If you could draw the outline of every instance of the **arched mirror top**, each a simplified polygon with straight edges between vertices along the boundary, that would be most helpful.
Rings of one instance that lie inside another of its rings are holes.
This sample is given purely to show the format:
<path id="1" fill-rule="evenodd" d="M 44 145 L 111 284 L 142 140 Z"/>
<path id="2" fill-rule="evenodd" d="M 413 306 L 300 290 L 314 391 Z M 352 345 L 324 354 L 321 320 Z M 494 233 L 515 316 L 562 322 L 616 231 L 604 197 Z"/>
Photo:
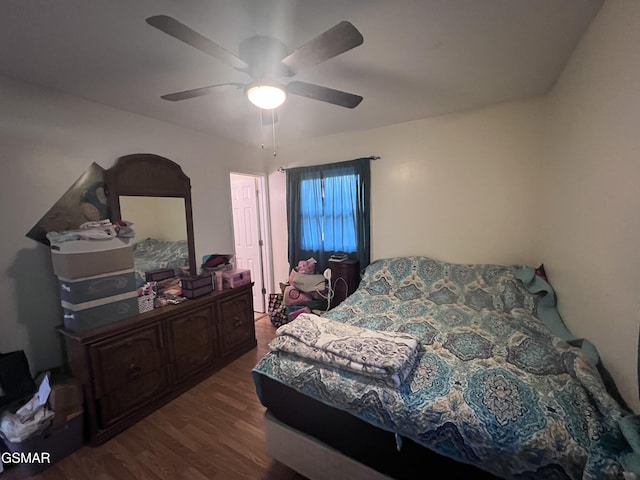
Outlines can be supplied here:
<path id="1" fill-rule="evenodd" d="M 174 240 L 182 235 L 186 239 L 190 274 L 195 276 L 196 270 L 190 180 L 178 164 L 164 157 L 153 154 L 133 154 L 119 158 L 113 167 L 105 172 L 108 199 L 112 214 L 112 221 L 127 220 L 134 222 L 133 228 L 136 233 L 135 243 L 153 236 L 149 234 L 140 235 L 136 228 L 136 223 L 140 226 L 154 224 L 155 231 L 164 232 L 161 236 L 167 235 L 167 239 Z M 153 198 L 158 199 L 162 197 L 184 199 L 184 219 L 176 219 L 176 215 L 168 213 L 174 208 L 168 209 L 164 200 L 158 202 L 157 208 L 153 208 Z M 134 211 L 131 206 L 137 202 L 134 197 L 143 197 Z M 138 212 L 133 216 L 145 214 L 142 218 L 131 218 L 132 211 Z M 148 264 L 145 268 L 152 269 L 153 265 Z"/>

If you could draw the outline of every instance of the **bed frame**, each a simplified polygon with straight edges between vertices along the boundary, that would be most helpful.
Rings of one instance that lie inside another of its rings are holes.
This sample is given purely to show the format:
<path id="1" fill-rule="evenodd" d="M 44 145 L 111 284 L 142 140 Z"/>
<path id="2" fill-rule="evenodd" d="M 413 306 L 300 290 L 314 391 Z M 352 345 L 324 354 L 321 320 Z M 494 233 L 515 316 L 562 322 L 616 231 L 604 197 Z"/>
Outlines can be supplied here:
<path id="1" fill-rule="evenodd" d="M 376 471 L 365 465 L 350 458 L 312 437 L 282 423 L 267 411 L 264 416 L 266 440 L 266 450 L 268 454 L 281 463 L 286 465 L 307 478 L 314 480 L 392 480 L 391 478 Z"/>

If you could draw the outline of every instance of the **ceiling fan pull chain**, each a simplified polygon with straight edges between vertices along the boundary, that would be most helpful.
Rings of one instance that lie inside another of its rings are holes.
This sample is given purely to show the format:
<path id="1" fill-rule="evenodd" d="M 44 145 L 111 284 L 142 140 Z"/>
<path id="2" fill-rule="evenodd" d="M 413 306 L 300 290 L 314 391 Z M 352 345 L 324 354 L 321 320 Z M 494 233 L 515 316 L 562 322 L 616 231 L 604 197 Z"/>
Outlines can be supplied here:
<path id="1" fill-rule="evenodd" d="M 272 126 L 273 146 L 273 157 L 277 157 L 276 148 L 276 144 L 275 125 L 275 120 L 274 109 L 271 110 L 272 120 Z"/>
<path id="2" fill-rule="evenodd" d="M 260 114 L 259 116 L 260 126 L 260 130 L 262 139 L 261 144 L 261 149 L 264 150 L 264 131 L 263 114 L 263 110 L 261 109 L 259 109 Z"/>

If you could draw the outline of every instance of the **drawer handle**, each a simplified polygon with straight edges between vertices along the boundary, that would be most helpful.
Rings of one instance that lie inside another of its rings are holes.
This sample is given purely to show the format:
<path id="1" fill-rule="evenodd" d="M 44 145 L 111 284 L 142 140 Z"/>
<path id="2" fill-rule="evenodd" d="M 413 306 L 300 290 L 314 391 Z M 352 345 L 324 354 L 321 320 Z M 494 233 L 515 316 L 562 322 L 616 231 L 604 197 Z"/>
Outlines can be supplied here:
<path id="1" fill-rule="evenodd" d="M 240 327 L 243 323 L 241 319 L 240 318 L 236 316 L 237 317 L 234 317 L 235 322 L 233 323 L 234 327 Z"/>
<path id="2" fill-rule="evenodd" d="M 139 367 L 134 363 L 131 363 L 129 367 L 127 374 L 128 381 L 129 380 L 133 380 L 139 377 L 141 373 L 141 368 Z"/>

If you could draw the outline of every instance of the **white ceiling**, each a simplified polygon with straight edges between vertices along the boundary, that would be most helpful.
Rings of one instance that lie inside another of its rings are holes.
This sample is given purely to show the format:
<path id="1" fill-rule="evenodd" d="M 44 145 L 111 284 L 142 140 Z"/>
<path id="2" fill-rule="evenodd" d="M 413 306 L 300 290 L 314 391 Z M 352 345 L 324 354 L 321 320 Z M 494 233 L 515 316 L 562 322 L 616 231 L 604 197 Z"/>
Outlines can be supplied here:
<path id="1" fill-rule="evenodd" d="M 291 51 L 344 19 L 353 23 L 365 37 L 363 45 L 300 73 L 292 78 L 362 95 L 365 100 L 353 110 L 291 95 L 280 109 L 276 131 L 279 144 L 306 137 L 372 128 L 544 94 L 554 83 L 587 26 L 602 4 L 600 0 L 4 0 L 0 4 L 0 73 L 134 113 L 255 145 L 266 132 L 260 125 L 258 109 L 250 104 L 241 90 L 223 88 L 211 95 L 178 102 L 162 101 L 161 95 L 219 83 L 249 81 L 249 77 L 144 23 L 147 16 L 168 14 L 234 53 L 241 41 L 256 34 L 278 37 Z"/>

